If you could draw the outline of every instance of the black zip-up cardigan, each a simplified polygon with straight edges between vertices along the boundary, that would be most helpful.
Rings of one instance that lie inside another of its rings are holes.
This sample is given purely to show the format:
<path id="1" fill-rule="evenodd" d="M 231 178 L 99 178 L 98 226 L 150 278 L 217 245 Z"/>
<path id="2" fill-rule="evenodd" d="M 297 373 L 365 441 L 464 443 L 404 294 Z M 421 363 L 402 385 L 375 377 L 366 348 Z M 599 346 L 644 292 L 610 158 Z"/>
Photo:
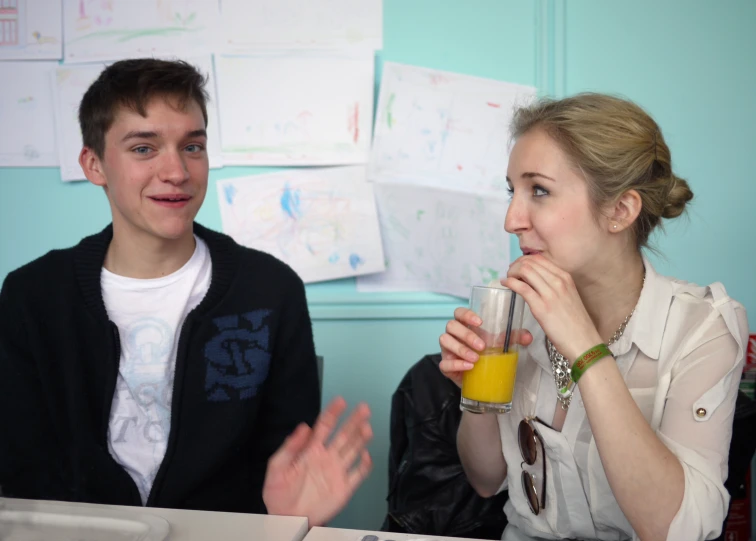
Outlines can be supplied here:
<path id="1" fill-rule="evenodd" d="M 303 283 L 291 268 L 268 254 L 239 246 L 229 237 L 194 224 L 194 232 L 208 244 L 212 262 L 212 276 L 208 294 L 186 319 L 180 332 L 171 410 L 171 425 L 166 453 L 146 504 L 157 507 L 263 513 L 262 488 L 267 460 L 301 421 L 312 425 L 320 410 L 320 394 L 311 325 Z M 8 274 L 0 292 L 0 486 L 3 496 L 141 506 L 139 491 L 129 475 L 112 457 L 108 449 L 108 423 L 120 358 L 118 330 L 106 314 L 100 283 L 101 268 L 113 233 L 111 225 L 70 249 L 56 250 Z"/>

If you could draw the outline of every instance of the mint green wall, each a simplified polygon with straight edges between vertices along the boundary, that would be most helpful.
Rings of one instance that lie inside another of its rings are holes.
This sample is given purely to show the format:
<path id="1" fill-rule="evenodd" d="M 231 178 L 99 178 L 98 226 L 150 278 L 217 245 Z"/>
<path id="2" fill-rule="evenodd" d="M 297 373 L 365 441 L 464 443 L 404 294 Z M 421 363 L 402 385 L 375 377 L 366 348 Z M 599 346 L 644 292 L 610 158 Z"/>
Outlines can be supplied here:
<path id="1" fill-rule="evenodd" d="M 659 237 L 656 244 L 664 258 L 651 258 L 663 273 L 702 284 L 721 280 L 731 296 L 744 304 L 751 316 L 751 328 L 756 329 L 756 288 L 754 282 L 756 235 L 756 184 L 752 159 L 755 147 L 756 105 L 753 99 L 756 82 L 756 3 L 752 0 L 730 0 L 726 2 L 637 0 L 633 2 L 604 2 L 600 0 L 582 0 L 568 3 L 562 21 L 565 38 L 557 55 L 564 58 L 563 91 L 568 94 L 586 90 L 621 93 L 641 104 L 657 119 L 672 151 L 673 165 L 679 175 L 688 180 L 695 195 L 689 218 L 670 222 L 666 234 Z"/>
<path id="2" fill-rule="evenodd" d="M 725 3 L 683 0 L 619 2 L 597 0 L 503 0 L 384 0 L 384 49 L 378 55 L 376 73 L 380 77 L 382 61 L 393 61 L 534 85 L 544 93 L 559 95 L 585 90 L 621 92 L 647 108 L 661 124 L 680 174 L 689 180 L 697 197 L 689 219 L 671 223 L 656 243 L 664 257 L 651 257 L 662 272 L 701 283 L 722 280 L 733 297 L 743 302 L 751 314 L 756 314 L 756 288 L 752 286 L 756 224 L 751 209 L 756 193 L 750 162 L 756 113 L 750 90 L 756 87 L 756 38 L 751 27 L 756 18 L 756 4 L 751 0 L 729 0 Z M 423 355 L 438 351 L 437 340 L 459 299 L 431 294 L 356 294 L 353 279 L 307 286 L 318 354 L 325 356 L 324 399 L 341 394 L 352 404 L 363 399 L 371 405 L 376 439 L 370 448 L 376 464 L 373 474 L 333 525 L 343 527 L 378 528 L 385 514 L 390 396 L 407 369 Z M 0 169 L 0 281 L 11 270 L 52 248 L 68 246 L 109 222 L 109 211 L 102 191 L 86 183 L 62 184 L 56 169 Z M 219 230 L 220 218 L 214 180 L 259 170 L 237 167 L 212 171 L 210 191 L 197 220 Z M 512 256 L 520 255 L 514 242 Z"/>

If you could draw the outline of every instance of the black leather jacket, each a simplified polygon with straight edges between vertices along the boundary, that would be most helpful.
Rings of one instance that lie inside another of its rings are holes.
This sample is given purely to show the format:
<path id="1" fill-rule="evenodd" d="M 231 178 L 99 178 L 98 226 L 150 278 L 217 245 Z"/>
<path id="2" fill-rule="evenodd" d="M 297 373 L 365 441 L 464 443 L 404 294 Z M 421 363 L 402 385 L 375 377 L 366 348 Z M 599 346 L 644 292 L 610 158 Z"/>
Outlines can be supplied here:
<path id="1" fill-rule="evenodd" d="M 438 367 L 441 355 L 426 355 L 409 370 L 392 397 L 390 440 L 388 514 L 382 527 L 382 531 L 484 539 L 500 539 L 506 523 L 503 506 L 507 498 L 507 492 L 485 499 L 477 494 L 467 480 L 457 453 L 456 435 L 461 416 L 459 408 L 460 389 L 442 375 Z"/>

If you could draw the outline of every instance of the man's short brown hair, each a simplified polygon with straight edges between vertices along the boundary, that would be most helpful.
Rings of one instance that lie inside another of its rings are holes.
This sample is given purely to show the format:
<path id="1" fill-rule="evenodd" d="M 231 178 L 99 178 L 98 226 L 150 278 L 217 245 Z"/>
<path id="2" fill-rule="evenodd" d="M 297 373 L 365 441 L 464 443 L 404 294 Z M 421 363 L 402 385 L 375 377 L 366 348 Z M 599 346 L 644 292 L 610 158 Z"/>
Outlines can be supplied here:
<path id="1" fill-rule="evenodd" d="M 168 97 L 177 99 L 179 107 L 185 107 L 189 100 L 194 100 L 200 106 L 206 126 L 208 118 L 206 104 L 208 97 L 205 86 L 208 79 L 189 63 L 179 60 L 172 61 L 148 58 L 117 61 L 104 69 L 97 79 L 88 89 L 82 99 L 79 109 L 79 120 L 84 146 L 91 148 L 99 158 L 103 158 L 105 147 L 105 134 L 112 125 L 119 108 L 123 106 L 145 117 L 147 104 L 155 97 Z"/>

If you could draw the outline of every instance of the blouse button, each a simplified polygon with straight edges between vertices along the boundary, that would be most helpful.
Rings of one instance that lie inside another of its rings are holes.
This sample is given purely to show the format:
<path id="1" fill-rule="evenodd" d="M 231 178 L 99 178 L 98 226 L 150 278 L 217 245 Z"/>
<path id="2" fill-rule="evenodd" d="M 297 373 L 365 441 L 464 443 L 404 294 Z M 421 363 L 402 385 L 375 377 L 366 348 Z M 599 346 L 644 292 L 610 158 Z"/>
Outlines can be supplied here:
<path id="1" fill-rule="evenodd" d="M 707 413 L 706 409 L 702 408 L 698 408 L 696 411 L 696 415 L 700 418 L 701 418 L 705 417 Z"/>

